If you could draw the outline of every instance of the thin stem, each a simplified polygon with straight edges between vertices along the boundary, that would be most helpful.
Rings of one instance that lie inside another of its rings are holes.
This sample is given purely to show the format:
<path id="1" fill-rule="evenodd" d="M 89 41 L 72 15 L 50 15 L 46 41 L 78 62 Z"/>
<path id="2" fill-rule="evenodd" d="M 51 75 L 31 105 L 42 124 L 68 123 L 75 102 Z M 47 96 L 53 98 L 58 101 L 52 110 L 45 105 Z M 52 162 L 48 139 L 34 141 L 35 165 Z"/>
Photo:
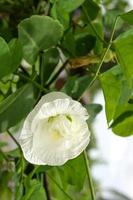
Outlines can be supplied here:
<path id="1" fill-rule="evenodd" d="M 29 78 L 29 74 L 28 73 L 23 66 L 20 66 L 20 68 L 24 74 L 26 74 Z"/>
<path id="2" fill-rule="evenodd" d="M 49 188 L 47 177 L 45 172 L 43 175 L 43 184 L 45 189 L 47 200 L 51 200 L 51 198 Z"/>
<path id="3" fill-rule="evenodd" d="M 107 45 L 106 40 L 105 42 L 97 32 L 93 24 L 92 23 L 90 18 L 86 11 L 85 7 L 83 5 L 82 7 L 83 11 L 92 29 L 96 36 L 100 41 L 106 45 Z"/>
<path id="4" fill-rule="evenodd" d="M 43 63 L 44 65 L 43 60 L 43 55 L 44 54 L 40 53 L 40 79 L 41 85 L 43 88 L 44 78 L 44 71 L 43 73 L 44 68 Z"/>
<path id="5" fill-rule="evenodd" d="M 17 140 L 16 139 L 11 133 L 8 129 L 7 132 L 10 136 L 12 139 L 16 144 L 22 153 L 21 147 Z"/>
<path id="6" fill-rule="evenodd" d="M 41 53 L 40 52 L 39 59 L 39 72 L 40 82 L 40 86 L 43 87 L 44 81 L 44 71 L 43 73 L 44 69 L 43 62 L 43 56 L 42 58 L 43 54 Z M 38 95 L 37 101 L 37 103 L 39 99 L 40 99 L 42 95 L 42 91 L 41 89 Z"/>
<path id="7" fill-rule="evenodd" d="M 74 52 L 72 52 L 68 49 L 60 45 L 57 46 L 63 51 L 66 51 L 71 57 L 75 57 L 75 54 L 72 53 Z"/>
<path id="8" fill-rule="evenodd" d="M 24 79 L 32 83 L 39 89 L 44 92 L 48 92 L 48 90 L 41 85 L 39 84 L 35 81 L 31 79 L 23 74 L 19 74 L 21 73 L 17 74 Z"/>
<path id="9" fill-rule="evenodd" d="M 104 53 L 103 54 L 103 55 L 98 66 L 98 68 L 93 79 L 92 80 L 89 86 L 90 87 L 94 82 L 98 76 L 103 63 L 106 56 L 112 44 L 114 34 L 116 26 L 118 19 L 119 16 L 117 16 L 115 20 L 113 28 L 111 34 L 109 43 Z"/>
<path id="10" fill-rule="evenodd" d="M 30 174 L 29 173 L 29 177 L 31 180 L 33 176 L 36 172 L 39 167 L 38 164 L 37 167 L 36 165 Z"/>
<path id="11" fill-rule="evenodd" d="M 20 182 L 23 183 L 24 170 L 24 166 L 23 159 L 24 159 L 22 150 L 20 145 L 16 139 L 11 133 L 8 129 L 7 132 L 10 136 L 14 142 L 15 142 L 18 147 L 21 154 L 21 171 Z"/>
<path id="12" fill-rule="evenodd" d="M 59 184 L 48 174 L 48 176 L 56 185 L 64 194 L 66 196 L 71 200 L 74 200 L 62 189 L 64 188 L 61 188 Z"/>
<path id="13" fill-rule="evenodd" d="M 68 63 L 68 60 L 66 60 L 61 67 L 55 74 L 46 86 L 49 87 L 57 78 L 62 71 L 62 69 L 63 71 L 65 67 Z"/>
<path id="14" fill-rule="evenodd" d="M 20 182 L 23 183 L 24 179 L 23 180 L 24 174 L 24 158 L 22 154 L 21 159 L 21 171 Z"/>
<path id="15" fill-rule="evenodd" d="M 91 200 L 96 200 L 95 195 L 93 184 L 90 171 L 88 158 L 87 155 L 86 151 L 83 152 L 83 153 L 85 165 L 88 179 L 89 185 L 91 196 Z"/>
<path id="16" fill-rule="evenodd" d="M 109 43 L 111 43 L 113 40 L 114 35 L 116 26 L 117 24 L 117 22 L 120 16 L 118 15 L 115 19 L 113 27 L 111 34 Z"/>

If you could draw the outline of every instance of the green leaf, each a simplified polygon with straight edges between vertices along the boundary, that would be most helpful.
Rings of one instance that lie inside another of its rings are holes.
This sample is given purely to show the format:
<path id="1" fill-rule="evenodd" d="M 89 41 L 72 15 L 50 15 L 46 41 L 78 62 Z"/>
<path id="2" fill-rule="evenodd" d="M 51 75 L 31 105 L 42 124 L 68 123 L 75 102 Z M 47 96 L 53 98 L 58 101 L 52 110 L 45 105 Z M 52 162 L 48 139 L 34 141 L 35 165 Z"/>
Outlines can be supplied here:
<path id="1" fill-rule="evenodd" d="M 74 34 L 72 29 L 70 29 L 66 31 L 63 37 L 62 44 L 63 50 L 64 50 L 66 54 L 68 54 L 73 57 L 75 56 L 76 48 Z"/>
<path id="2" fill-rule="evenodd" d="M 52 166 L 45 165 L 43 166 L 38 166 L 37 171 L 36 169 L 36 173 L 42 173 L 52 168 Z"/>
<path id="3" fill-rule="evenodd" d="M 89 116 L 88 122 L 91 123 L 95 118 L 100 111 L 101 113 L 102 107 L 100 104 L 87 104 L 89 105 L 85 105 L 86 110 L 87 109 Z"/>
<path id="4" fill-rule="evenodd" d="M 119 135 L 124 137 L 127 136 L 133 135 L 133 108 L 132 111 L 128 111 L 120 115 L 114 122 L 111 127 L 112 127 L 113 132 L 117 133 Z"/>
<path id="5" fill-rule="evenodd" d="M 9 74 L 11 70 L 11 55 L 10 50 L 7 44 L 4 39 L 0 37 L 0 79 L 5 76 Z"/>
<path id="6" fill-rule="evenodd" d="M 9 43 L 9 44 L 6 43 L 4 39 L 0 37 L 0 79 L 5 76 L 15 71 L 18 67 L 21 61 L 22 55 L 22 50 L 20 42 L 16 39 L 12 39 Z"/>
<path id="7" fill-rule="evenodd" d="M 94 48 L 96 41 L 95 37 L 89 34 L 86 35 L 82 37 L 82 36 L 76 40 L 76 55 L 79 56 L 84 56 L 86 55 Z"/>
<path id="8" fill-rule="evenodd" d="M 21 44 L 22 44 L 24 57 L 30 64 L 32 64 L 36 61 L 38 53 L 41 51 L 46 50 L 53 47 L 53 46 L 57 45 L 57 44 L 61 38 L 63 33 L 63 28 L 61 24 L 58 21 L 51 18 L 47 16 L 39 16 L 35 15 L 21 21 L 18 27 L 19 37 Z"/>
<path id="9" fill-rule="evenodd" d="M 35 180 L 31 180 L 29 186 L 28 186 L 26 194 L 25 194 L 21 200 L 35 200 L 39 199 L 42 200 L 46 200 L 45 193 L 44 189 L 42 185 L 39 181 Z"/>
<path id="10" fill-rule="evenodd" d="M 121 18 L 126 22 L 132 25 L 133 25 L 133 10 L 132 10 L 128 12 L 120 15 Z"/>
<path id="11" fill-rule="evenodd" d="M 85 168 L 83 155 L 81 153 L 81 155 L 74 159 L 69 161 L 64 165 L 60 167 L 57 167 L 60 177 L 62 181 L 62 184 L 67 188 L 68 186 L 68 182 L 71 185 L 77 186 L 78 190 L 82 190 L 86 175 L 86 170 Z M 79 175 L 80 172 L 80 177 Z"/>
<path id="12" fill-rule="evenodd" d="M 58 2 L 55 2 L 51 10 L 51 15 L 54 19 L 58 19 L 60 22 L 64 27 L 64 29 L 67 29 L 69 26 L 70 17 L 68 13 L 68 12 L 65 11 L 64 8 L 60 7 L 58 4 Z"/>
<path id="13" fill-rule="evenodd" d="M 108 13 L 107 11 L 105 16 L 104 14 L 104 20 L 103 18 L 104 22 L 104 26 L 108 29 L 106 30 L 110 30 L 112 28 L 116 18 L 122 14 L 122 10 L 116 9 L 111 8 L 113 9 L 108 9 Z M 119 21 L 119 23 L 117 23 L 117 27 L 116 25 L 115 30 L 116 32 L 120 30 L 123 26 L 123 22 L 120 18 Z"/>
<path id="14" fill-rule="evenodd" d="M 94 31 L 91 26 L 87 23 L 88 25 L 83 28 L 79 28 L 79 27 L 77 28 L 75 34 L 76 46 L 76 50 L 77 56 L 82 56 L 86 55 L 93 49 L 96 54 L 101 54 L 103 49 L 103 44 L 100 39 L 99 39 Z M 101 23 L 97 22 L 92 22 L 93 26 L 94 26 L 97 33 L 101 38 L 102 39 L 104 40 L 103 35 L 103 27 Z"/>
<path id="15" fill-rule="evenodd" d="M 12 72 L 14 71 L 18 68 L 22 58 L 22 48 L 21 44 L 18 39 L 13 39 L 9 42 L 8 46 L 9 44 L 10 53 L 11 51 L 11 68 Z"/>
<path id="16" fill-rule="evenodd" d="M 43 79 L 44 83 L 46 83 L 50 77 L 52 73 L 57 65 L 59 61 L 59 51 L 55 48 L 51 48 L 53 49 L 50 49 L 42 54 L 42 61 L 43 75 Z"/>
<path id="17" fill-rule="evenodd" d="M 15 193 L 15 198 L 18 200 L 22 200 L 23 192 L 24 192 L 23 189 L 23 185 L 24 184 L 20 183 L 16 186 Z"/>
<path id="18" fill-rule="evenodd" d="M 63 1 L 65 0 L 59 0 L 61 1 L 57 1 L 57 5 L 61 8 L 67 12 L 71 12 L 78 8 L 78 7 L 82 5 L 85 0 L 69 0 Z"/>
<path id="19" fill-rule="evenodd" d="M 27 84 L 18 90 L 14 93 L 7 97 L 0 105 L 0 132 L 4 132 L 5 131 L 9 128 L 15 125 L 21 120 L 29 113 L 33 106 L 35 102 L 33 88 L 31 84 Z"/>
<path id="20" fill-rule="evenodd" d="M 7 155 L 14 158 L 18 158 L 19 157 L 20 158 L 21 157 L 21 153 L 19 148 L 12 150 L 8 152 L 7 151 Z"/>
<path id="21" fill-rule="evenodd" d="M 109 126 L 110 126 L 115 134 L 122 136 L 128 136 L 133 134 L 133 105 L 129 103 L 129 100 L 132 98 L 133 88 L 130 88 L 124 76 L 120 67 L 121 66 L 116 66 L 111 69 L 100 75 L 100 80 L 104 94 L 105 102 L 106 115 Z"/>
<path id="22" fill-rule="evenodd" d="M 118 67 L 115 67 L 102 74 L 101 73 L 100 80 L 104 94 L 105 102 L 106 103 L 105 106 L 107 120 L 108 124 L 113 118 L 117 104 L 119 97 L 120 94 L 119 94 L 121 86 L 121 82 L 117 80 L 121 79 L 122 73 L 120 67 L 116 66 Z M 121 76 L 120 74 L 121 72 Z"/>
<path id="23" fill-rule="evenodd" d="M 114 45 L 116 50 L 116 54 L 117 56 L 124 73 L 130 86 L 132 86 L 133 74 L 133 29 L 129 29 L 131 30 L 124 32 L 126 33 L 122 33 L 114 42 Z"/>
<path id="24" fill-rule="evenodd" d="M 90 75 L 86 75 L 82 77 L 73 76 L 69 77 L 66 83 L 61 90 L 63 92 L 64 92 L 70 96 L 75 99 L 79 99 L 83 94 L 85 91 L 89 86 L 89 85 L 91 82 L 93 78 L 94 77 Z"/>
<path id="25" fill-rule="evenodd" d="M 88 33 L 90 35 L 96 38 L 96 40 L 94 48 L 94 52 L 97 54 L 101 54 L 101 53 L 103 49 L 103 44 L 96 35 L 94 31 L 90 25 L 87 25 L 86 30 Z M 92 22 L 93 26 L 94 26 L 97 33 L 104 41 L 103 26 L 101 23 L 96 22 Z"/>
<path id="26" fill-rule="evenodd" d="M 100 7 L 92 0 L 85 0 L 84 4 L 83 5 L 84 10 L 85 8 L 86 13 L 92 21 L 93 20 L 97 17 L 97 16 L 100 9 Z"/>
<path id="27" fill-rule="evenodd" d="M 113 131 L 119 135 L 124 136 L 128 136 L 133 134 L 133 105 L 128 103 L 130 102 L 129 101 L 132 96 L 133 92 L 133 88 L 130 88 L 125 80 L 121 81 L 121 89 L 119 93 L 120 95 L 116 109 L 115 115 L 114 118 L 115 119 L 111 125 Z"/>

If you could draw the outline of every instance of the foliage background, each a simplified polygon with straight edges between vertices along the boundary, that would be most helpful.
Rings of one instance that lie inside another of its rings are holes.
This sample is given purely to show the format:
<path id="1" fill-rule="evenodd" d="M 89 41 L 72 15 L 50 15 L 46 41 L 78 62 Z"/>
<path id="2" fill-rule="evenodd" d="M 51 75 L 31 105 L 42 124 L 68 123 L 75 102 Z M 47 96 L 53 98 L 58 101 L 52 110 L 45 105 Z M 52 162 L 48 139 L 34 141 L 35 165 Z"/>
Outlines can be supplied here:
<path id="1" fill-rule="evenodd" d="M 115 134 L 122 136 L 129 136 L 133 134 L 133 69 L 132 65 L 133 39 L 133 11 L 125 13 L 128 3 L 123 0 L 119 1 L 79 0 L 56 1 L 32 0 L 1 0 L 0 3 L 0 100 L 0 132 L 8 133 L 18 146 L 18 148 L 12 151 L 5 151 L 6 144 L 1 141 L 0 144 L 0 200 L 10 199 L 23 200 L 46 199 L 54 199 L 63 200 L 68 199 L 91 200 L 91 195 L 86 174 L 84 160 L 82 155 L 60 167 L 38 166 L 34 166 L 26 162 L 23 157 L 15 136 L 21 129 L 22 125 L 24 119 L 41 97 L 43 95 L 51 91 L 60 90 L 66 93 L 76 100 L 80 100 L 86 107 L 91 117 L 88 122 L 91 129 L 91 123 L 102 108 L 100 104 L 92 104 L 93 96 L 99 87 L 103 89 L 106 105 L 106 114 L 108 126 L 112 129 Z M 97 194 L 97 199 L 104 199 L 100 194 L 98 183 L 95 182 L 95 190 Z M 129 199 L 116 192 L 112 192 L 114 196 L 113 199 Z M 88 150 L 96 147 L 94 132 Z M 91 166 L 95 161 L 91 159 Z"/>

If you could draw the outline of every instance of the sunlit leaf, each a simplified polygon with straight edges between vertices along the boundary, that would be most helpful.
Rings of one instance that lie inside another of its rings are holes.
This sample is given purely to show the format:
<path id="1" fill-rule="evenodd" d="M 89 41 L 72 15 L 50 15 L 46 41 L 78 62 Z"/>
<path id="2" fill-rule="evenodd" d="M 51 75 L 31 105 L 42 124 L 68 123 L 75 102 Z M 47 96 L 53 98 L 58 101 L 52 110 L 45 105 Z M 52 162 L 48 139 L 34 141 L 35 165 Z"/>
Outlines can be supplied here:
<path id="1" fill-rule="evenodd" d="M 101 75 L 100 78 L 101 83 L 104 94 L 105 102 L 106 115 L 109 126 L 112 127 L 112 128 L 114 132 L 115 133 L 121 136 L 128 136 L 133 134 L 133 108 L 132 104 L 129 103 L 129 100 L 132 96 L 133 89 L 129 87 L 127 83 L 120 67 L 121 66 L 116 66 Z"/>
<path id="2" fill-rule="evenodd" d="M 51 15 L 54 19 L 58 19 L 60 22 L 64 27 L 64 29 L 67 29 L 69 26 L 70 18 L 69 14 L 65 9 L 60 6 L 59 7 L 59 2 L 55 2 L 53 5 L 52 9 L 51 10 Z"/>
<path id="3" fill-rule="evenodd" d="M 74 185 L 80 190 L 82 190 L 86 175 L 86 170 L 85 168 L 83 155 L 81 153 L 81 155 L 74 159 L 69 161 L 64 165 L 60 167 L 56 168 L 58 169 L 58 172 L 62 181 L 62 185 L 66 188 L 67 188 L 69 182 L 70 185 Z"/>
<path id="4" fill-rule="evenodd" d="M 132 25 L 133 25 L 133 10 L 132 10 L 128 12 L 120 15 L 121 18 L 126 22 Z"/>
<path id="5" fill-rule="evenodd" d="M 32 64 L 36 61 L 38 53 L 41 51 L 46 50 L 56 45 L 61 38 L 63 33 L 63 28 L 61 24 L 58 21 L 51 18 L 47 16 L 39 16 L 35 15 L 31 17 L 23 20 L 24 21 L 21 21 L 18 27 L 19 37 L 21 44 L 22 44 L 24 57 L 30 64 Z M 54 36 L 53 34 L 54 32 Z"/>
<path id="6" fill-rule="evenodd" d="M 65 10 L 67 12 L 71 12 L 77 8 L 81 5 L 82 5 L 85 0 L 71 0 L 63 1 L 65 0 L 61 0 L 57 2 L 59 3 L 57 5 L 61 8 Z"/>
<path id="7" fill-rule="evenodd" d="M 39 199 L 42 200 L 46 200 L 45 192 L 43 187 L 41 183 L 39 181 L 35 180 L 31 180 L 28 188 L 26 188 L 27 190 L 26 189 L 26 194 L 23 196 L 21 200 L 35 200 Z"/>
<path id="8" fill-rule="evenodd" d="M 132 57 L 133 53 L 133 29 L 128 30 L 130 31 L 126 31 L 126 32 L 121 34 L 114 42 L 115 47 L 117 56 L 119 60 L 120 64 L 127 79 L 130 86 L 132 87 L 133 73 L 133 55 Z"/>

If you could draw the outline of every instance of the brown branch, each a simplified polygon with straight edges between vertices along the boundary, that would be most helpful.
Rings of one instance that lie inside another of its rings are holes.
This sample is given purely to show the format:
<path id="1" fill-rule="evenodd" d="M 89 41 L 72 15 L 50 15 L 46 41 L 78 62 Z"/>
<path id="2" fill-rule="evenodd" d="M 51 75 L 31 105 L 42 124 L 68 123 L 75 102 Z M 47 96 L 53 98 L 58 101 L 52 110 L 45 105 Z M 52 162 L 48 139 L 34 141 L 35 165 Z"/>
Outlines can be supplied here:
<path id="1" fill-rule="evenodd" d="M 43 185 L 45 189 L 47 200 L 51 200 L 51 198 L 49 188 L 47 177 L 45 172 L 43 175 Z"/>

